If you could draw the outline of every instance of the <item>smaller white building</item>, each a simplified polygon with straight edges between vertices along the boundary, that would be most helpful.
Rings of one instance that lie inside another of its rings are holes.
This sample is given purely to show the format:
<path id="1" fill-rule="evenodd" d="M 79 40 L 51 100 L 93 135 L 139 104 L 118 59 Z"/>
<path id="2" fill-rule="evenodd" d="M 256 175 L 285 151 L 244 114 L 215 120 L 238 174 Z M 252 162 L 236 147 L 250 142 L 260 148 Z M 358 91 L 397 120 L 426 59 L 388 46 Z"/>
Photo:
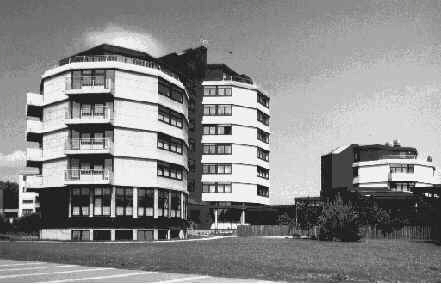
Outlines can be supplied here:
<path id="1" fill-rule="evenodd" d="M 18 177 L 19 196 L 18 197 L 19 201 L 18 216 L 19 217 L 30 215 L 39 211 L 40 206 L 39 201 L 39 194 L 37 193 L 28 191 L 26 186 L 26 182 L 29 177 L 35 176 L 35 174 L 19 174 Z"/>

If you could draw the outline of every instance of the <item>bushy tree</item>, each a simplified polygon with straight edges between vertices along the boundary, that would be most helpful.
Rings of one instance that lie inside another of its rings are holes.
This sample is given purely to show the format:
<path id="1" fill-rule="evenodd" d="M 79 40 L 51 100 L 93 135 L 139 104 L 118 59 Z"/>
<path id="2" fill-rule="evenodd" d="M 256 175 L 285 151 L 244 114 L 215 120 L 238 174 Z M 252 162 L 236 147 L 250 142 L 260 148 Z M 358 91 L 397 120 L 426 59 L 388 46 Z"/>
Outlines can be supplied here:
<path id="1" fill-rule="evenodd" d="M 360 217 L 358 211 L 354 208 L 350 202 L 344 203 L 340 196 L 335 199 L 335 200 L 327 202 L 323 207 L 322 213 L 319 217 L 318 223 L 319 227 L 319 234 L 318 236 L 319 240 L 338 240 L 346 242 L 357 241 L 361 239 L 360 228 Z"/>
<path id="2" fill-rule="evenodd" d="M 19 218 L 15 221 L 14 225 L 15 229 L 18 232 L 31 233 L 38 233 L 41 228 L 42 223 L 40 214 L 36 213 L 30 215 Z"/>
<path id="3" fill-rule="evenodd" d="M 12 230 L 12 226 L 7 218 L 0 214 L 0 233 L 6 233 Z"/>

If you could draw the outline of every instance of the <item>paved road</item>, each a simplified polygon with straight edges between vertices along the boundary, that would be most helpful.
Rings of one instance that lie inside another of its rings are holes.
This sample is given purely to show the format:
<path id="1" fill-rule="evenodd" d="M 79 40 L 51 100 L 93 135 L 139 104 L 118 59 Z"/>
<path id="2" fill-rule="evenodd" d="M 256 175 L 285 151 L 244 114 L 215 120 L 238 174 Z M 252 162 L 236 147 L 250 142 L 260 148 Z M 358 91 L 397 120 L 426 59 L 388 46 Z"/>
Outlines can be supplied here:
<path id="1" fill-rule="evenodd" d="M 107 267 L 93 267 L 32 261 L 20 261 L 0 259 L 0 282 L 54 282 L 58 283 L 67 282 L 151 282 L 181 283 L 210 282 L 255 282 L 260 280 L 246 279 L 220 278 L 203 275 L 171 273 L 136 270 L 130 270 Z"/>

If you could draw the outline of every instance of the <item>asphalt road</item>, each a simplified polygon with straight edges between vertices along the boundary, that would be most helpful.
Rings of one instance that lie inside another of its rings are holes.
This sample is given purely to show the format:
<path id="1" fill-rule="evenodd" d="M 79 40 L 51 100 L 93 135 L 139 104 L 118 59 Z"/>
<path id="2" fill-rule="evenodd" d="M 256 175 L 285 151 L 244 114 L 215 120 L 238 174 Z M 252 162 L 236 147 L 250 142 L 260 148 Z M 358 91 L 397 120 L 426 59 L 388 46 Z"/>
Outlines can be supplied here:
<path id="1" fill-rule="evenodd" d="M 206 283 L 219 282 L 264 282 L 253 279 L 243 279 L 223 278 L 213 277 L 205 275 L 170 273 L 152 271 L 132 270 L 120 269 L 108 267 L 89 267 L 77 265 L 60 264 L 54 263 L 31 261 L 20 261 L 0 259 L 0 282 L 19 282 L 23 283 L 31 282 L 35 283 L 42 282 L 48 283 L 52 282 L 56 283 L 69 282 L 67 283 L 82 282 L 98 282 L 100 283 L 125 282 L 173 283 L 195 283 L 202 282 Z"/>

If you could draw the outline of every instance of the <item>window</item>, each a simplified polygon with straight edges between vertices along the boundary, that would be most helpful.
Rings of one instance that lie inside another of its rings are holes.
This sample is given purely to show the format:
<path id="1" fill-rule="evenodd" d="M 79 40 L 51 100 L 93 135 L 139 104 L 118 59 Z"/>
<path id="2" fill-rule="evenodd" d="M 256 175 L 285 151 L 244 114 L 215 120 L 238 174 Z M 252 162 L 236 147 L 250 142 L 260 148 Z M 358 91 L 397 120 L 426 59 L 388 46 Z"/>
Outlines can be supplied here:
<path id="1" fill-rule="evenodd" d="M 232 184 L 230 183 L 226 183 L 208 182 L 204 182 L 203 184 L 202 182 L 202 187 L 203 193 L 231 193 L 232 191 Z"/>
<path id="2" fill-rule="evenodd" d="M 203 171 L 201 172 L 204 174 L 231 174 L 232 172 L 232 164 L 202 164 Z"/>
<path id="3" fill-rule="evenodd" d="M 269 161 L 269 151 L 261 149 L 262 148 L 257 147 L 257 157 L 262 160 L 267 161 Z"/>
<path id="4" fill-rule="evenodd" d="M 160 133 L 158 133 L 158 141 L 157 146 L 159 149 L 166 150 L 172 152 L 179 153 L 177 154 L 182 154 L 183 150 L 183 144 L 180 140 L 164 134 Z"/>
<path id="5" fill-rule="evenodd" d="M 414 173 L 414 164 L 391 164 L 390 167 L 390 173 Z"/>
<path id="6" fill-rule="evenodd" d="M 158 162 L 157 167 L 157 175 L 163 177 L 179 180 L 183 180 L 183 171 L 181 166 L 166 163 Z"/>
<path id="7" fill-rule="evenodd" d="M 259 110 L 257 110 L 257 120 L 267 126 L 269 125 L 269 117 L 268 115 L 264 113 Z"/>
<path id="8" fill-rule="evenodd" d="M 180 192 L 171 192 L 170 217 L 177 217 L 177 218 L 181 217 L 181 199 Z"/>
<path id="9" fill-rule="evenodd" d="M 206 116 L 231 116 L 232 114 L 232 105 L 224 104 L 207 104 L 203 106 L 203 114 Z"/>
<path id="10" fill-rule="evenodd" d="M 90 231 L 88 230 L 72 230 L 72 234 L 71 239 L 75 241 L 89 241 L 90 239 Z"/>
<path id="11" fill-rule="evenodd" d="M 147 189 L 139 188 L 138 191 L 138 216 L 154 216 L 154 211 L 153 213 L 154 207 L 154 189 Z"/>
<path id="12" fill-rule="evenodd" d="M 161 217 L 168 217 L 169 213 L 169 192 L 166 190 L 159 189 L 158 192 L 158 216 Z"/>
<path id="13" fill-rule="evenodd" d="M 259 129 L 257 129 L 257 139 L 267 144 L 269 144 L 269 133 L 266 132 Z"/>
<path id="14" fill-rule="evenodd" d="M 206 135 L 231 135 L 232 133 L 232 129 L 231 125 L 203 125 L 203 134 Z"/>
<path id="15" fill-rule="evenodd" d="M 186 194 L 183 194 L 183 200 L 182 217 L 183 219 L 187 219 L 187 213 L 188 203 L 188 199 Z"/>
<path id="16" fill-rule="evenodd" d="M 257 195 L 260 196 L 265 197 L 269 197 L 269 188 L 264 186 L 258 185 L 257 186 Z"/>
<path id="17" fill-rule="evenodd" d="M 257 176 L 265 179 L 269 179 L 269 170 L 259 166 L 257 166 Z"/>
<path id="18" fill-rule="evenodd" d="M 31 199 L 32 200 L 26 199 L 22 200 L 22 203 L 25 204 L 31 204 L 35 201 Z"/>
<path id="19" fill-rule="evenodd" d="M 232 153 L 232 144 L 203 144 L 203 154 L 208 155 L 231 155 Z"/>
<path id="20" fill-rule="evenodd" d="M 360 168 L 356 167 L 354 167 L 352 168 L 353 176 L 354 177 L 358 177 L 358 169 Z"/>
<path id="21" fill-rule="evenodd" d="M 111 189 L 109 188 L 95 188 L 94 191 L 94 216 L 110 216 L 111 206 Z"/>
<path id="22" fill-rule="evenodd" d="M 71 192 L 71 215 L 74 216 L 89 216 L 90 200 L 90 192 L 89 188 L 73 188 Z"/>
<path id="23" fill-rule="evenodd" d="M 84 86 L 102 86 L 106 87 L 106 70 L 100 69 L 90 69 L 86 70 L 78 70 L 72 71 L 71 78 L 72 78 L 70 87 L 73 89 L 78 89 L 83 87 Z"/>
<path id="24" fill-rule="evenodd" d="M 180 103 L 183 103 L 183 99 L 184 95 L 183 91 L 177 87 L 170 84 L 164 80 L 159 78 L 158 83 L 158 93 L 171 99 Z"/>
<path id="25" fill-rule="evenodd" d="M 119 216 L 132 216 L 133 214 L 133 193 L 132 188 L 116 188 L 116 215 Z"/>
<path id="26" fill-rule="evenodd" d="M 213 86 L 205 86 L 204 89 L 204 96 L 232 96 L 232 88 L 230 87 L 223 87 L 217 86 L 219 87 Z"/>
<path id="27" fill-rule="evenodd" d="M 170 109 L 159 106 L 158 109 L 158 120 L 170 125 L 180 128 L 183 128 L 183 121 L 182 114 L 180 114 Z"/>
<path id="28" fill-rule="evenodd" d="M 390 190 L 393 191 L 403 192 L 407 192 L 411 191 L 411 189 L 415 187 L 415 183 L 413 182 L 393 182 L 391 183 L 390 184 Z"/>
<path id="29" fill-rule="evenodd" d="M 33 214 L 33 210 L 31 209 L 22 209 L 22 216 L 28 216 L 32 214 Z"/>
<path id="30" fill-rule="evenodd" d="M 266 96 L 259 92 L 257 94 L 257 102 L 263 106 L 269 108 L 269 97 Z"/>

